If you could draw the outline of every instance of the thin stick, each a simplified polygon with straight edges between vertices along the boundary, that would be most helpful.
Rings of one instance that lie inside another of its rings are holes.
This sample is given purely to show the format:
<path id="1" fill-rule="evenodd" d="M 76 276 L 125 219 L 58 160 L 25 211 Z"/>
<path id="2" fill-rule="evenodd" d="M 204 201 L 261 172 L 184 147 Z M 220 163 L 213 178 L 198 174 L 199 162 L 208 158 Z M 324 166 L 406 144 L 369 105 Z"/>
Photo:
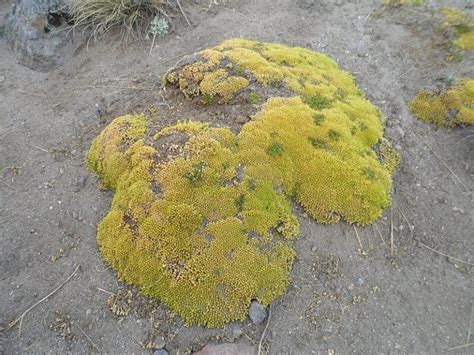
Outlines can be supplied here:
<path id="1" fill-rule="evenodd" d="M 39 97 L 43 98 L 48 97 L 44 94 L 40 94 L 32 92 L 25 91 L 23 90 L 17 89 L 18 92 L 25 94 Z"/>
<path id="2" fill-rule="evenodd" d="M 389 248 L 388 247 L 376 223 L 375 222 L 373 226 L 375 227 L 375 228 L 382 241 L 385 246 L 385 247 Z"/>
<path id="3" fill-rule="evenodd" d="M 143 87 L 127 86 L 129 87 L 121 86 L 116 85 L 118 86 L 107 85 L 109 86 L 101 85 L 90 85 L 86 86 L 82 86 L 75 89 L 101 89 L 99 88 L 108 89 L 112 89 L 131 90 L 135 90 L 152 91 L 156 89 L 153 87 Z"/>
<path id="4" fill-rule="evenodd" d="M 394 254 L 395 246 L 394 240 L 394 236 L 393 217 L 393 209 L 391 209 L 391 213 L 390 228 L 390 246 L 391 256 L 395 255 Z"/>
<path id="5" fill-rule="evenodd" d="M 191 24 L 182 8 L 179 0 L 176 0 L 176 2 L 180 10 L 188 25 L 189 26 L 191 26 Z"/>
<path id="6" fill-rule="evenodd" d="M 267 322 L 261 337 L 259 342 L 258 349 L 258 355 L 260 355 L 262 354 L 261 349 L 266 332 L 269 325 L 270 320 L 271 316 L 271 304 L 269 307 L 269 312 Z"/>
<path id="7" fill-rule="evenodd" d="M 150 49 L 150 50 L 148 54 L 148 59 L 151 55 L 152 51 L 153 50 L 156 38 L 156 33 L 153 37 L 152 43 Z"/>
<path id="8" fill-rule="evenodd" d="M 242 13 L 234 9 L 228 8 L 226 7 L 224 8 L 238 14 L 239 15 L 251 22 L 254 22 L 254 20 Z"/>
<path id="9" fill-rule="evenodd" d="M 96 350 L 100 353 L 102 353 L 102 352 L 90 337 L 78 324 L 76 324 L 79 329 L 83 334 L 89 341 Z"/>
<path id="10" fill-rule="evenodd" d="M 115 295 L 115 293 L 105 290 L 101 288 L 98 288 L 99 291 L 112 295 Z"/>
<path id="11" fill-rule="evenodd" d="M 448 351 L 452 350 L 459 349 L 472 346 L 474 345 L 474 343 L 468 343 L 466 344 L 454 347 L 448 349 Z"/>
<path id="12" fill-rule="evenodd" d="M 408 229 L 409 228 L 411 233 L 411 237 L 413 237 L 413 231 L 411 223 L 409 221 L 401 209 L 397 207 L 398 210 L 408 225 Z M 413 227 L 414 229 L 414 226 Z"/>
<path id="13" fill-rule="evenodd" d="M 0 180 L 1 183 L 10 188 L 12 187 L 12 186 L 2 180 Z"/>
<path id="14" fill-rule="evenodd" d="M 19 331 L 19 335 L 20 337 L 21 325 L 24 317 L 32 310 L 37 306 L 52 296 L 64 286 L 77 272 L 80 269 L 81 265 L 78 265 L 71 275 L 51 292 L 40 300 L 34 304 L 25 311 L 18 317 L 9 323 L 3 330 L 7 331 L 14 327 L 17 323 L 20 323 Z"/>
<path id="15" fill-rule="evenodd" d="M 358 232 L 355 226 L 353 226 L 354 230 L 358 240 L 359 246 L 360 244 L 360 253 L 364 252 L 363 251 L 363 248 Z"/>
<path id="16" fill-rule="evenodd" d="M 49 151 L 47 150 L 32 144 L 28 143 L 25 143 L 29 146 L 37 149 L 46 153 L 49 153 Z"/>
<path id="17" fill-rule="evenodd" d="M 471 306 L 471 309 L 470 320 L 468 329 L 467 340 L 465 341 L 469 342 L 471 337 L 472 325 L 472 321 L 474 308 L 472 304 Z"/>
<path id="18" fill-rule="evenodd" d="M 179 59 L 185 56 L 193 54 L 203 49 L 205 47 L 199 47 L 194 50 L 189 52 L 183 53 L 179 55 L 174 56 L 160 63 L 162 64 L 166 64 L 171 62 L 177 59 Z"/>
<path id="19" fill-rule="evenodd" d="M 413 132 L 419 137 L 422 142 L 433 154 L 440 162 L 453 176 L 466 190 L 467 192 L 471 192 L 469 190 L 466 186 L 462 181 L 454 172 L 444 161 L 424 140 L 417 132 Z"/>
<path id="20" fill-rule="evenodd" d="M 472 263 L 467 262 L 457 258 L 451 256 L 438 251 L 432 248 L 421 242 L 420 243 L 421 245 L 430 250 L 440 255 L 444 256 L 448 258 L 459 262 L 470 266 L 474 266 L 474 264 Z"/>

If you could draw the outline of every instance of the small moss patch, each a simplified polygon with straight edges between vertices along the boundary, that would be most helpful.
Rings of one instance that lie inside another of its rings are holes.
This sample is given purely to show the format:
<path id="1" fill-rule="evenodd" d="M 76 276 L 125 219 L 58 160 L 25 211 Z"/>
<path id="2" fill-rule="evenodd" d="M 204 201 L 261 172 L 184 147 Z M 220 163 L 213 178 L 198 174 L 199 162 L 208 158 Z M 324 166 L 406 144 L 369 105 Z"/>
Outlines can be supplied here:
<path id="1" fill-rule="evenodd" d="M 467 13 L 456 7 L 449 8 L 443 8 L 441 11 L 444 17 L 444 27 L 451 29 L 454 33 L 456 39 L 454 43 L 459 49 L 470 51 L 474 50 L 474 22 L 471 16 Z"/>
<path id="2" fill-rule="evenodd" d="M 414 115 L 421 120 L 436 124 L 440 126 L 451 127 L 461 124 L 474 124 L 474 80 L 464 80 L 458 84 L 438 94 L 432 92 L 424 91 L 419 92 L 410 104 L 410 108 Z"/>

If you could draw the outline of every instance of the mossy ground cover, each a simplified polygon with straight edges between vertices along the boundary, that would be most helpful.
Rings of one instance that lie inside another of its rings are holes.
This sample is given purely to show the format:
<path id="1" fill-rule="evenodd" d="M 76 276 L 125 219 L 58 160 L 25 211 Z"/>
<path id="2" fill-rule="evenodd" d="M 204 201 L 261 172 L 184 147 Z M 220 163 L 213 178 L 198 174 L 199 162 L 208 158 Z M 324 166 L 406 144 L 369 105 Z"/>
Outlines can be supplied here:
<path id="1" fill-rule="evenodd" d="M 462 124 L 467 124 L 474 125 L 474 80 L 464 80 L 459 83 L 438 94 L 424 90 L 419 92 L 410 104 L 410 108 L 414 115 L 421 120 L 445 127 L 451 127 Z"/>
<path id="2" fill-rule="evenodd" d="M 244 318 L 252 298 L 268 305 L 284 292 L 289 282 L 289 271 L 295 256 L 292 241 L 299 235 L 299 225 L 291 204 L 295 201 L 320 223 L 334 223 L 340 220 L 362 225 L 374 222 L 390 202 L 391 174 L 398 163 L 398 155 L 383 137 L 383 119 L 379 110 L 370 103 L 356 86 L 352 77 L 326 56 L 306 49 L 244 40 L 229 40 L 214 48 L 202 51 L 196 56 L 166 73 L 164 83 L 168 90 L 175 90 L 196 105 L 222 105 L 231 105 L 240 97 L 249 105 L 257 107 L 257 113 L 236 132 L 228 127 L 177 118 L 175 124 L 157 130 L 151 120 L 142 115 L 117 117 L 94 141 L 87 156 L 88 166 L 99 174 L 105 186 L 115 191 L 111 209 L 98 227 L 98 241 L 102 255 L 124 281 L 138 286 L 143 293 L 160 300 L 181 316 L 187 324 L 221 326 L 229 321 Z M 177 134 L 186 136 L 177 154 L 169 159 L 162 159 L 160 150 L 165 139 Z"/>
<path id="3" fill-rule="evenodd" d="M 443 8 L 441 11 L 443 15 L 444 19 L 444 27 L 450 29 L 454 34 L 456 38 L 454 41 L 454 45 L 458 48 L 462 50 L 470 51 L 474 50 L 474 22 L 471 16 L 467 13 L 456 7 L 452 7 L 450 8 Z"/>

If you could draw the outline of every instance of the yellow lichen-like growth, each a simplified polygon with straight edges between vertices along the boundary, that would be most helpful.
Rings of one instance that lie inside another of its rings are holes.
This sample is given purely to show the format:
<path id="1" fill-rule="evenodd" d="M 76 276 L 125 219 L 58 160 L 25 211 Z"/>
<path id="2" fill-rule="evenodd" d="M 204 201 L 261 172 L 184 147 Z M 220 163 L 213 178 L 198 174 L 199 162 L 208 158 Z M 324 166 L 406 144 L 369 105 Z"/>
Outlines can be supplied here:
<path id="1" fill-rule="evenodd" d="M 439 94 L 426 91 L 420 91 L 410 104 L 410 108 L 416 117 L 422 120 L 436 124 L 440 126 L 451 127 L 460 124 L 474 124 L 474 80 L 466 80 L 453 87 Z"/>
<path id="2" fill-rule="evenodd" d="M 467 13 L 456 7 L 450 8 L 443 8 L 441 11 L 444 17 L 445 23 L 444 22 L 445 27 L 452 29 L 457 38 L 454 43 L 460 48 L 464 50 L 474 50 L 474 22 L 471 16 Z"/>
<path id="3" fill-rule="evenodd" d="M 335 223 L 342 218 L 350 223 L 365 224 L 373 222 L 390 203 L 391 175 L 400 158 L 383 136 L 383 121 L 380 111 L 364 98 L 349 74 L 339 69 L 335 62 L 324 55 L 300 48 L 242 40 L 230 40 L 214 48 L 202 52 L 192 61 L 167 73 L 164 80 L 188 98 L 207 95 L 222 97 L 221 103 L 229 105 L 240 92 L 246 90 L 262 100 L 267 87 L 294 95 L 269 98 L 251 120 L 236 133 L 229 128 L 212 126 L 204 122 L 180 121 L 156 132 L 143 116 L 124 116 L 113 121 L 93 142 L 87 157 L 88 164 L 115 193 L 111 209 L 98 227 L 98 241 L 101 253 L 124 281 L 138 286 L 143 293 L 160 300 L 183 318 L 186 323 L 220 326 L 229 321 L 244 318 L 252 298 L 268 304 L 284 293 L 289 281 L 289 273 L 295 253 L 291 243 L 299 235 L 299 222 L 292 210 L 291 202 L 295 201 L 320 223 Z M 164 161 L 158 151 L 175 138 L 179 132 L 180 154 Z"/>
<path id="4" fill-rule="evenodd" d="M 155 141 L 156 140 L 173 132 L 189 133 L 191 134 L 198 133 L 209 128 L 209 124 L 207 123 L 191 121 L 182 122 L 178 121 L 178 123 L 173 126 L 169 126 L 164 128 L 158 132 L 154 136 Z"/>
<path id="5" fill-rule="evenodd" d="M 211 73 L 206 74 L 200 83 L 200 90 L 201 94 L 210 96 L 221 95 L 224 102 L 228 101 L 233 98 L 236 93 L 242 89 L 248 86 L 249 82 L 246 78 L 235 76 L 229 76 L 227 72 L 223 69 L 219 69 Z"/>

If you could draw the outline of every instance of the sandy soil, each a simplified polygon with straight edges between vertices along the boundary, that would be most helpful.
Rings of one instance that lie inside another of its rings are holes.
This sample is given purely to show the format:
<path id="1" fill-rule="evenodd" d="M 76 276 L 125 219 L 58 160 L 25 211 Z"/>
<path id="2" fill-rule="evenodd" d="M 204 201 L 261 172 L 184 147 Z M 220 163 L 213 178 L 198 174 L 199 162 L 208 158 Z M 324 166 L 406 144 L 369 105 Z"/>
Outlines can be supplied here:
<path id="1" fill-rule="evenodd" d="M 0 107 L 0 325 L 4 326 L 51 291 L 80 266 L 78 272 L 59 291 L 28 313 L 19 327 L 0 333 L 0 353 L 29 352 L 67 352 L 146 353 L 148 341 L 163 342 L 172 354 L 199 350 L 206 342 L 241 341 L 257 346 L 265 325 L 255 326 L 248 320 L 227 325 L 224 329 L 187 328 L 160 303 L 147 300 L 119 281 L 99 257 L 95 237 L 95 226 L 108 210 L 112 194 L 99 189 L 96 177 L 83 166 L 84 155 L 93 137 L 117 115 L 140 110 L 140 97 L 152 97 L 164 71 L 183 54 L 217 44 L 226 38 L 243 37 L 307 47 L 328 54 L 354 75 L 359 85 L 388 118 L 387 132 L 404 158 L 394 177 L 393 205 L 375 225 L 359 229 L 343 223 L 326 227 L 301 216 L 301 235 L 295 245 L 299 255 L 292 272 L 292 283 L 284 296 L 273 304 L 263 349 L 273 354 L 349 353 L 442 353 L 473 341 L 473 229 L 474 145 L 465 139 L 466 129 L 440 129 L 415 120 L 407 110 L 407 103 L 419 89 L 437 87 L 444 76 L 473 77 L 474 58 L 471 54 L 459 63 L 447 64 L 445 38 L 434 30 L 437 19 L 421 8 L 388 10 L 377 17 L 371 16 L 383 1 L 314 1 L 260 0 L 207 8 L 208 1 L 196 1 L 185 7 L 194 26 L 188 27 L 180 20 L 174 33 L 158 42 L 149 59 L 149 44 L 131 44 L 125 49 L 110 37 L 80 48 L 69 64 L 48 73 L 39 73 L 18 65 L 16 55 L 0 40 Z M 448 351 L 452 354 L 469 353 L 474 348 L 466 346 Z M 7 12 L 11 1 L 0 1 L 0 15 Z M 117 307 L 129 315 L 116 316 Z M 456 1 L 460 6 L 470 1 Z"/>

